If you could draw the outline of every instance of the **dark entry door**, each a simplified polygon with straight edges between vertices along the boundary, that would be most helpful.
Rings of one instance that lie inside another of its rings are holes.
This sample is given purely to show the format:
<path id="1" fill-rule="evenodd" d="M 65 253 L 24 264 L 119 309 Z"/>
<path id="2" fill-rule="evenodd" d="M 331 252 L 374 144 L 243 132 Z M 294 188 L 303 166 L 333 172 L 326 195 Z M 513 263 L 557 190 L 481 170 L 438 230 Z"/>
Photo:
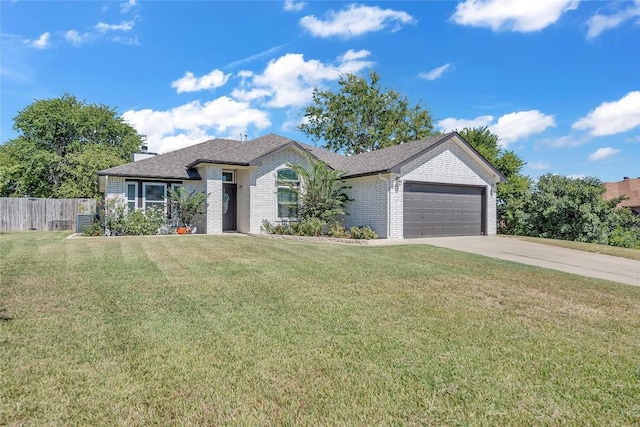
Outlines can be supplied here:
<path id="1" fill-rule="evenodd" d="M 223 220 L 223 231 L 231 231 L 236 230 L 236 184 L 223 184 L 223 198 L 222 202 Z"/>
<path id="2" fill-rule="evenodd" d="M 419 183 L 405 184 L 404 201 L 404 238 L 419 237 L 478 235 L 482 234 L 483 189 L 479 187 L 471 187 L 423 184 Z"/>

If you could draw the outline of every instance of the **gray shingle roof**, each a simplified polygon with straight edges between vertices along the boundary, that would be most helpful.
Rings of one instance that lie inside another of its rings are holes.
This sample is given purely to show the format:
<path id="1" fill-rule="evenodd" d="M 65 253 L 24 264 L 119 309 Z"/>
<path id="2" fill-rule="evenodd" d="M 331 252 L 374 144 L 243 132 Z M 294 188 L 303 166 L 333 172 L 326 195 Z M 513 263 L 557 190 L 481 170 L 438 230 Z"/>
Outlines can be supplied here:
<path id="1" fill-rule="evenodd" d="M 224 139 L 216 139 L 164 154 L 104 170 L 97 172 L 101 175 L 156 178 L 161 179 L 201 179 L 194 166 L 200 163 L 230 164 L 247 166 L 259 163 L 260 159 L 270 153 L 291 145 L 308 152 L 331 167 L 346 172 L 345 177 L 360 176 L 389 171 L 403 164 L 456 134 L 453 132 L 378 150 L 359 154 L 348 157 L 280 136 L 271 134 L 246 142 Z"/>

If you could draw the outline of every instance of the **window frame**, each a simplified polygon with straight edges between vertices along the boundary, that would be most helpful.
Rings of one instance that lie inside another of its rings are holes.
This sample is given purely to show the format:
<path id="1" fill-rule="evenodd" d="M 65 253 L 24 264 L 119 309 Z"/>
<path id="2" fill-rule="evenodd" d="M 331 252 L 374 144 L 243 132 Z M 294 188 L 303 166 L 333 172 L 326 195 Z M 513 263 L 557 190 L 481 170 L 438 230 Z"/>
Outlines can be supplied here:
<path id="1" fill-rule="evenodd" d="M 284 167 L 276 170 L 276 217 L 280 220 L 294 220 L 298 219 L 298 208 L 297 204 L 299 201 L 297 195 L 292 188 L 292 186 L 300 188 L 300 179 L 297 173 L 292 168 Z M 285 190 L 292 193 L 295 197 L 295 200 L 288 202 L 281 202 L 280 199 L 281 190 Z M 285 170 L 293 172 L 297 179 L 281 178 L 280 173 Z M 289 216 L 281 216 L 281 207 L 288 210 Z M 293 203 L 295 202 L 297 206 L 291 206 L 283 205 L 283 203 Z M 293 212 L 294 216 L 289 215 Z"/>
<path id="2" fill-rule="evenodd" d="M 131 212 L 132 208 L 128 205 L 133 202 L 134 206 L 133 210 L 139 209 L 138 201 L 139 197 L 138 190 L 138 184 L 140 183 L 133 181 L 125 181 L 125 196 L 127 203 L 127 207 Z M 129 196 L 129 187 L 131 184 L 134 188 L 134 199 L 130 199 Z"/>
<path id="3" fill-rule="evenodd" d="M 225 184 L 232 184 L 236 183 L 236 175 L 235 171 L 231 170 L 224 170 L 223 168 L 222 173 L 222 182 Z M 231 174 L 231 180 L 229 181 L 225 180 L 224 177 L 225 174 Z"/>
<path id="4" fill-rule="evenodd" d="M 168 188 L 167 183 L 161 182 L 143 182 L 142 189 L 142 210 L 146 212 L 147 208 L 147 203 L 153 203 L 152 207 L 154 206 L 162 204 L 164 213 L 168 212 L 167 211 L 168 193 Z M 146 188 L 149 186 L 163 186 L 163 194 L 164 194 L 162 202 L 154 200 L 148 202 L 146 195 Z"/>

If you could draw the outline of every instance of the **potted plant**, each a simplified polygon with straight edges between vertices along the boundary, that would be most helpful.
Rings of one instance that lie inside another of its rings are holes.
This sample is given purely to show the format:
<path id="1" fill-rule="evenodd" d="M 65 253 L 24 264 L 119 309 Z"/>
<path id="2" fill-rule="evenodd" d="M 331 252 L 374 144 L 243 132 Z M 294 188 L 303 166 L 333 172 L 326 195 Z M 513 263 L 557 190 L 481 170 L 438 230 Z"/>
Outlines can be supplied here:
<path id="1" fill-rule="evenodd" d="M 177 234 L 188 234 L 192 229 L 192 223 L 193 219 L 196 215 L 204 213 L 204 206 L 207 196 L 206 194 L 195 190 L 189 193 L 181 186 L 177 188 L 169 190 L 169 195 L 171 202 L 172 212 L 176 215 L 178 222 Z"/>

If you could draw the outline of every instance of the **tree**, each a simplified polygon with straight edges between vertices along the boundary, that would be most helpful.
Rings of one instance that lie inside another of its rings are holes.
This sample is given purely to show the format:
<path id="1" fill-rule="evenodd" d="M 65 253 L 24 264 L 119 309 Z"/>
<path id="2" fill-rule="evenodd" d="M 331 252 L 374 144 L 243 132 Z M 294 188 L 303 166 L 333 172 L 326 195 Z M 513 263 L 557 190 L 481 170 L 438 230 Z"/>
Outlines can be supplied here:
<path id="1" fill-rule="evenodd" d="M 298 203 L 298 212 L 302 220 L 306 220 L 314 218 L 326 223 L 335 221 L 338 216 L 345 214 L 344 205 L 349 199 L 344 190 L 350 188 L 345 186 L 342 178 L 345 173 L 330 168 L 323 161 L 309 158 L 310 167 L 306 169 L 303 165 L 295 164 L 286 165 L 297 174 L 300 180 L 300 185 L 290 184 L 290 188 L 297 195 Z"/>
<path id="2" fill-rule="evenodd" d="M 374 150 L 428 137 L 434 133 L 430 111 L 423 108 L 419 103 L 411 107 L 406 97 L 391 89 L 382 89 L 379 82 L 381 77 L 375 72 L 370 70 L 369 79 L 352 74 L 342 75 L 338 83 L 340 88 L 337 92 L 321 90 L 315 87 L 313 91 L 313 104 L 307 107 L 304 116 L 308 120 L 297 128 L 315 141 L 324 140 L 326 149 L 350 155 Z"/>
<path id="3" fill-rule="evenodd" d="M 181 186 L 174 190 L 173 189 L 169 190 L 169 196 L 172 203 L 172 209 L 174 209 L 179 220 L 186 228 L 191 228 L 194 216 L 204 214 L 204 207 L 207 196 L 206 193 L 195 190 L 189 193 Z"/>
<path id="4" fill-rule="evenodd" d="M 507 182 L 498 184 L 497 189 L 497 204 L 498 230 L 505 234 L 518 234 L 521 230 L 524 219 L 523 205 L 530 193 L 531 180 L 520 172 L 526 163 L 515 152 L 502 148 L 499 143 L 500 138 L 486 127 L 466 128 L 459 132 L 472 146 L 507 178 Z"/>
<path id="5" fill-rule="evenodd" d="M 0 146 L 0 196 L 67 197 L 94 197 L 97 193 L 96 171 L 129 162 L 133 152 L 138 150 L 145 139 L 135 129 L 118 117 L 115 110 L 100 104 L 89 104 L 65 93 L 61 98 L 37 100 L 19 112 L 14 119 L 13 129 L 19 133 L 18 137 Z"/>
<path id="6" fill-rule="evenodd" d="M 633 216 L 628 208 L 616 208 L 617 204 L 626 197 L 618 198 L 606 201 L 602 198 L 605 188 L 601 181 L 592 177 L 577 179 L 551 174 L 547 174 L 540 177 L 529 198 L 524 205 L 524 211 L 527 217 L 526 225 L 522 234 L 539 237 L 632 247 L 640 246 L 640 218 Z"/>

